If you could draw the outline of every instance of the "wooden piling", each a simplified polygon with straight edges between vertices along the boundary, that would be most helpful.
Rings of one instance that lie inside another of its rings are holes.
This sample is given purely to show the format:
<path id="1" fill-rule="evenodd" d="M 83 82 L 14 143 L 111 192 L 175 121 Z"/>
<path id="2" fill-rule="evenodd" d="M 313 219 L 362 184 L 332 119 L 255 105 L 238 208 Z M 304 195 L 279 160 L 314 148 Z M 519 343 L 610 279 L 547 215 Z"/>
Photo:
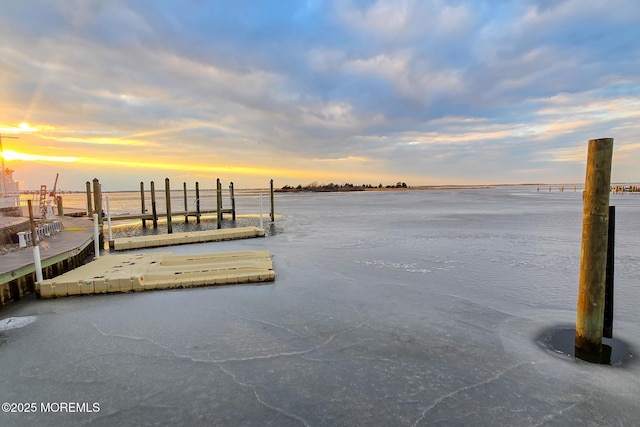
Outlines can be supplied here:
<path id="1" fill-rule="evenodd" d="M 601 352 L 602 346 L 606 268 L 610 183 L 613 148 L 613 138 L 603 138 L 589 141 L 585 183 L 584 197 L 582 237 L 579 286 L 575 343 L 576 355 L 584 354 L 593 356 Z"/>
<path id="2" fill-rule="evenodd" d="M 63 215 L 64 217 L 64 212 L 62 196 L 56 196 L 56 203 L 58 212 L 58 216 L 62 217 Z"/>
<path id="3" fill-rule="evenodd" d="M 222 198 L 221 183 L 219 178 L 218 177 L 216 185 L 217 207 L 217 227 L 219 230 L 222 226 Z"/>
<path id="4" fill-rule="evenodd" d="M 230 182 L 229 188 L 230 194 L 231 203 L 232 219 L 234 222 L 236 219 L 236 207 L 235 203 L 234 186 L 233 182 Z"/>
<path id="5" fill-rule="evenodd" d="M 102 226 L 103 223 L 102 218 L 102 201 L 100 184 L 98 179 L 94 177 L 93 182 L 93 187 L 94 209 L 95 207 L 94 213 L 98 213 L 98 226 Z"/>
<path id="6" fill-rule="evenodd" d="M 272 178 L 270 181 L 270 199 L 271 209 L 270 214 L 271 222 L 274 222 L 275 220 L 274 200 L 274 182 Z"/>
<path id="7" fill-rule="evenodd" d="M 93 211 L 92 202 L 91 187 L 91 183 L 88 181 L 86 181 L 86 187 L 87 207 L 87 216 L 91 215 Z"/>
<path id="8" fill-rule="evenodd" d="M 613 338 L 614 297 L 614 281 L 615 247 L 615 206 L 609 206 L 608 234 L 607 245 L 607 253 L 606 274 L 605 283 L 604 312 L 603 337 L 608 338 Z"/>
<path id="9" fill-rule="evenodd" d="M 31 238 L 31 240 L 32 246 L 36 246 L 38 244 L 37 241 L 38 240 L 36 232 L 34 215 L 33 213 L 32 202 L 31 200 L 27 200 L 28 211 L 30 224 Z"/>
<path id="10" fill-rule="evenodd" d="M 185 224 L 188 224 L 188 211 L 189 211 L 188 207 L 187 188 L 187 183 L 185 182 L 183 182 L 183 190 L 184 202 L 185 220 L 184 218 Z"/>
<path id="11" fill-rule="evenodd" d="M 172 228 L 171 205 L 171 199 L 170 180 L 169 178 L 165 178 L 165 190 L 166 208 L 167 222 L 168 234 L 172 234 Z"/>
<path id="12" fill-rule="evenodd" d="M 150 184 L 151 195 L 152 211 L 152 216 L 153 228 L 156 229 L 158 228 L 158 220 L 156 203 L 155 190 L 155 185 L 154 181 L 151 181 Z"/>
<path id="13" fill-rule="evenodd" d="M 144 187 L 144 183 L 140 181 L 140 186 L 141 206 L 141 213 L 142 215 L 146 214 L 145 199 Z M 146 228 L 146 221 L 143 217 L 142 222 L 142 228 Z"/>
<path id="14" fill-rule="evenodd" d="M 199 225 L 201 220 L 200 203 L 200 202 L 199 182 L 195 182 L 196 200 L 196 221 Z"/>
<path id="15" fill-rule="evenodd" d="M 95 213 L 98 217 L 98 227 L 99 231 L 98 236 L 98 244 L 100 248 L 104 247 L 103 221 L 102 199 L 101 186 L 98 179 L 94 177 L 93 182 L 93 189 Z"/>

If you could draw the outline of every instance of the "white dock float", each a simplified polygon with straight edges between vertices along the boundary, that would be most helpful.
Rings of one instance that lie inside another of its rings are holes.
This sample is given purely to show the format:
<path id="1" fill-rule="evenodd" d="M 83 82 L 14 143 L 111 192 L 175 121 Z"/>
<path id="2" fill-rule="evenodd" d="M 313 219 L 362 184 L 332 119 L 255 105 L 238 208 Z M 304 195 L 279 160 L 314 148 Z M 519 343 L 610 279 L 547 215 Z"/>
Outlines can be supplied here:
<path id="1" fill-rule="evenodd" d="M 230 240 L 260 237 L 265 237 L 265 231 L 258 227 L 240 227 L 235 228 L 186 232 L 158 235 L 152 235 L 133 237 L 129 237 L 114 239 L 110 245 L 111 249 L 118 251 L 183 244 L 194 243 L 212 242 Z"/>
<path id="2" fill-rule="evenodd" d="M 57 277 L 43 281 L 37 285 L 37 292 L 41 298 L 51 298 L 73 295 L 111 293 L 193 287 L 274 281 L 275 276 L 269 250 L 214 253 L 195 255 L 175 255 L 169 252 L 162 252 L 150 254 L 128 254 L 110 255 L 99 258 L 90 263 Z"/>

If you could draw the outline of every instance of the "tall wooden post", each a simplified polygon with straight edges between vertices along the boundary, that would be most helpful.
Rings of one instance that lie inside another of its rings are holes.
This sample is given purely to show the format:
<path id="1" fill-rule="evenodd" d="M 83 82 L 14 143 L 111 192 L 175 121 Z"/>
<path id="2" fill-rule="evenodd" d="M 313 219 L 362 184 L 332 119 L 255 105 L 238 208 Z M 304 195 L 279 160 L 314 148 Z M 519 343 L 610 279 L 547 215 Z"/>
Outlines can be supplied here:
<path id="1" fill-rule="evenodd" d="M 140 181 L 140 186 L 141 206 L 141 212 L 143 215 L 146 214 L 145 200 L 144 187 L 144 183 Z M 142 227 L 146 229 L 146 221 L 143 217 L 142 222 Z"/>
<path id="2" fill-rule="evenodd" d="M 94 177 L 93 182 L 93 186 L 95 214 L 97 214 L 98 221 L 97 221 L 99 233 L 98 242 L 99 247 L 102 248 L 104 247 L 104 238 L 102 226 L 103 226 L 102 205 L 102 200 L 101 187 L 98 179 Z"/>
<path id="3" fill-rule="evenodd" d="M 56 196 L 56 203 L 58 211 L 58 216 L 62 217 L 64 216 L 64 212 L 62 196 Z"/>
<path id="4" fill-rule="evenodd" d="M 95 208 L 94 212 L 98 214 L 98 224 L 102 226 L 102 207 L 101 203 L 102 201 L 100 185 L 99 180 L 94 177 L 93 182 L 94 209 Z"/>
<path id="5" fill-rule="evenodd" d="M 87 207 L 87 216 L 91 215 L 93 211 L 92 202 L 91 187 L 91 183 L 88 181 L 86 181 L 86 187 Z"/>
<path id="6" fill-rule="evenodd" d="M 156 229 L 158 228 L 158 222 L 156 202 L 155 191 L 155 186 L 154 181 L 151 181 L 150 184 L 151 197 L 152 211 L 152 216 L 153 228 Z"/>
<path id="7" fill-rule="evenodd" d="M 606 266 L 608 230 L 610 183 L 613 148 L 613 138 L 603 138 L 589 141 L 585 183 L 580 270 L 575 344 L 576 348 L 576 355 L 583 354 L 587 356 L 601 353 L 602 347 Z"/>
<path id="8" fill-rule="evenodd" d="M 270 196 L 271 210 L 270 214 L 271 222 L 275 222 L 274 199 L 274 182 L 272 178 L 270 181 Z"/>
<path id="9" fill-rule="evenodd" d="M 171 197 L 170 182 L 169 178 L 165 178 L 165 192 L 166 206 L 167 222 L 168 234 L 172 234 L 172 227 L 171 204 Z"/>
<path id="10" fill-rule="evenodd" d="M 199 182 L 195 182 L 195 189 L 196 193 L 195 198 L 196 196 L 196 220 L 197 224 L 200 224 L 201 219 L 200 206 L 200 199 Z"/>
<path id="11" fill-rule="evenodd" d="M 609 206 L 608 240 L 607 245 L 607 264 L 606 268 L 604 312 L 603 337 L 608 338 L 613 338 L 614 295 L 614 275 L 615 253 L 615 206 Z"/>
<path id="12" fill-rule="evenodd" d="M 183 190 L 184 202 L 185 220 L 185 224 L 188 224 L 188 208 L 187 189 L 187 183 L 185 182 L 183 182 Z"/>
<path id="13" fill-rule="evenodd" d="M 222 226 L 222 198 L 221 183 L 219 178 L 218 177 L 216 186 L 217 206 L 217 227 L 219 230 Z"/>
<path id="14" fill-rule="evenodd" d="M 36 277 L 36 282 L 42 282 L 43 280 L 42 268 L 41 259 L 38 240 L 36 232 L 34 216 L 33 214 L 32 201 L 28 199 L 28 207 L 30 222 L 31 238 L 32 248 L 34 260 L 34 266 Z"/>
<path id="15" fill-rule="evenodd" d="M 34 215 L 33 212 L 32 201 L 27 199 L 27 203 L 30 223 L 31 239 L 32 246 L 36 246 L 38 244 L 38 240 L 36 232 L 35 221 Z"/>
<path id="16" fill-rule="evenodd" d="M 231 204 L 232 216 L 232 220 L 235 221 L 236 219 L 236 207 L 235 203 L 234 186 L 233 182 L 230 182 L 229 188 L 230 194 Z"/>

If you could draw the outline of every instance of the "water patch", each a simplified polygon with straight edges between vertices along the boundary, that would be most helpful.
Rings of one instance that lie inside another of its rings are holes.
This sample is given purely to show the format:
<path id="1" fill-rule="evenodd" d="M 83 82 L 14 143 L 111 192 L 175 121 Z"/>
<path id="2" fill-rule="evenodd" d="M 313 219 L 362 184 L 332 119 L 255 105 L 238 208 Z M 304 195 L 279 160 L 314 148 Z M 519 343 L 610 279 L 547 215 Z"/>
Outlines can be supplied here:
<path id="1" fill-rule="evenodd" d="M 575 360 L 576 358 L 587 362 L 606 365 L 621 366 L 633 359 L 633 355 L 628 344 L 621 340 L 614 338 L 602 338 L 602 351 L 596 355 L 586 354 L 582 354 L 579 349 L 575 349 L 575 327 L 563 326 L 559 327 L 554 327 L 543 330 L 536 339 L 536 343 L 552 354 L 564 358 Z"/>
<path id="2" fill-rule="evenodd" d="M 36 320 L 36 316 L 25 316 L 23 317 L 11 317 L 4 319 L 0 320 L 0 332 L 4 332 L 10 330 L 24 327 L 32 323 Z"/>

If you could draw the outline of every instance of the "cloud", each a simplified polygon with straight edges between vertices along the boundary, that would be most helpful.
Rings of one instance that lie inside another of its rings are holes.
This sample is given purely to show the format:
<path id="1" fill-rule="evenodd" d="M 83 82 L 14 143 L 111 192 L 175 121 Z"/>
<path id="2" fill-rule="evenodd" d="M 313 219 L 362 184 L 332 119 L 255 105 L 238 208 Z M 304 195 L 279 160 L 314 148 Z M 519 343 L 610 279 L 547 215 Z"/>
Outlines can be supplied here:
<path id="1" fill-rule="evenodd" d="M 3 128 L 14 128 L 27 121 L 39 137 L 18 140 L 29 147 L 12 147 L 15 151 L 54 156 L 66 150 L 78 157 L 103 159 L 140 158 L 163 165 L 172 158 L 255 168 L 260 161 L 268 163 L 268 170 L 290 170 L 291 177 L 315 162 L 323 167 L 312 169 L 319 175 L 365 173 L 365 165 L 410 184 L 427 183 L 437 179 L 472 182 L 553 179 L 554 173 L 544 172 L 536 179 L 536 171 L 553 171 L 561 160 L 580 163 L 577 153 L 589 139 L 606 135 L 616 137 L 616 161 L 620 162 L 619 176 L 634 177 L 632 164 L 640 155 L 637 145 L 640 80 L 640 3 L 631 0 L 482 2 L 435 0 L 282 1 L 268 4 L 252 0 L 178 3 L 158 1 L 62 2 L 8 2 L 0 19 L 0 85 Z M 584 171 L 570 169 L 579 182 Z M 566 169 L 556 173 L 565 179 Z"/>

